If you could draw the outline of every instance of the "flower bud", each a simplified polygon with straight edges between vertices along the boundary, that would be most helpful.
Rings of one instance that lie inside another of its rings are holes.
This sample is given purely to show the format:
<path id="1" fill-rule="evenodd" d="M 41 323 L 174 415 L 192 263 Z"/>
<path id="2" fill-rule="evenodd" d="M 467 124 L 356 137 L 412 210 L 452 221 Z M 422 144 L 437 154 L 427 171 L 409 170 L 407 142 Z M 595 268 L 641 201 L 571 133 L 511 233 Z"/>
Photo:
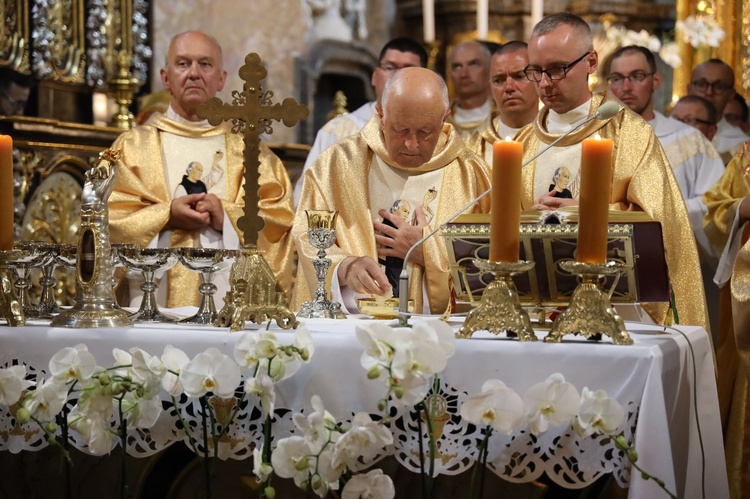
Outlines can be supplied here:
<path id="1" fill-rule="evenodd" d="M 109 385 L 109 391 L 110 389 L 112 395 L 116 396 L 122 393 L 122 387 L 121 383 L 114 381 Z"/>
<path id="2" fill-rule="evenodd" d="M 385 411 L 386 407 L 386 401 L 384 400 L 380 400 L 377 406 L 379 411 Z"/>
<path id="3" fill-rule="evenodd" d="M 145 391 L 143 387 L 139 385 L 136 390 L 136 395 L 140 398 L 144 397 Z"/>
<path id="4" fill-rule="evenodd" d="M 276 491 L 275 491 L 274 487 L 270 486 L 269 486 L 264 489 L 264 493 L 267 499 L 274 499 Z"/>
<path id="5" fill-rule="evenodd" d="M 393 390 L 394 395 L 397 399 L 401 399 L 404 395 L 404 388 L 400 386 L 396 386 Z"/>
<path id="6" fill-rule="evenodd" d="M 630 447 L 627 441 L 623 435 L 617 435 L 614 440 L 617 448 L 621 449 L 622 450 L 626 450 Z"/>
<path id="7" fill-rule="evenodd" d="M 20 407 L 16 412 L 16 417 L 17 421 L 19 424 L 23 424 L 27 423 L 30 419 L 31 415 L 28 409 L 24 407 Z"/>
<path id="8" fill-rule="evenodd" d="M 373 379 L 377 379 L 380 375 L 380 367 L 376 365 L 374 365 L 368 370 L 367 374 L 367 378 L 372 380 Z"/>
<path id="9" fill-rule="evenodd" d="M 317 490 L 318 489 L 322 486 L 322 482 L 319 476 L 316 475 L 313 479 L 311 483 L 313 490 Z"/>
<path id="10" fill-rule="evenodd" d="M 628 459 L 633 463 L 637 461 L 638 457 L 637 451 L 633 448 L 628 448 L 626 452 L 627 454 Z"/>
<path id="11" fill-rule="evenodd" d="M 300 350 L 299 353 L 301 360 L 306 361 L 308 361 L 310 357 L 308 349 L 304 348 Z"/>
<path id="12" fill-rule="evenodd" d="M 99 374 L 98 379 L 99 383 L 103 386 L 104 386 L 108 385 L 110 381 L 110 376 L 105 372 L 103 372 Z"/>
<path id="13" fill-rule="evenodd" d="M 57 426 L 54 422 L 50 421 L 51 422 L 47 422 L 45 426 L 46 431 L 50 433 L 54 433 L 56 431 L 57 427 Z"/>

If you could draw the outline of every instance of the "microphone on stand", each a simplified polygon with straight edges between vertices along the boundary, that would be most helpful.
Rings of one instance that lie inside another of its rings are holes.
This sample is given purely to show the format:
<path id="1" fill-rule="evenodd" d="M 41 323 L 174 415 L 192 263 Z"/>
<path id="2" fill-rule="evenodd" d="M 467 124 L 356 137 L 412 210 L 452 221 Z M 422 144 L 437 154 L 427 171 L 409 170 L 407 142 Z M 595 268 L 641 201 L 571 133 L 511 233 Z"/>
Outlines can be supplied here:
<path id="1" fill-rule="evenodd" d="M 442 228 L 457 218 L 472 206 L 491 192 L 492 186 L 461 208 L 453 215 L 415 243 L 407 252 L 403 261 L 403 266 L 399 278 L 399 314 L 403 316 L 408 315 L 408 286 L 409 280 L 407 268 L 409 259 L 414 250 L 420 247 L 424 242 L 435 234 Z M 536 159 L 569 135 L 583 126 L 596 119 L 603 120 L 607 120 L 613 117 L 621 110 L 621 106 L 617 102 L 610 101 L 601 105 L 593 115 L 583 120 L 568 131 L 560 136 L 522 164 L 522 168 Z"/>

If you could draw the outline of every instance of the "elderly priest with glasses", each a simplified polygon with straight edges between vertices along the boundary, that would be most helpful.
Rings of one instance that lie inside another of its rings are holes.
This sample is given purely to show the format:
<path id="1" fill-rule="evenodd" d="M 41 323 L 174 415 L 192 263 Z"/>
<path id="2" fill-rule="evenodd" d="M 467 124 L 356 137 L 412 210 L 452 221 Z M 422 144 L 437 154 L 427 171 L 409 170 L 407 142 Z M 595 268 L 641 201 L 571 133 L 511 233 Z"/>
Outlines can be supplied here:
<path id="1" fill-rule="evenodd" d="M 666 259 L 680 322 L 709 329 L 703 287 L 695 285 L 695 278 L 700 272 L 696 246 L 682 195 L 663 150 L 647 122 L 624 106 L 612 117 L 592 120 L 576 130 L 576 125 L 594 114 L 602 104 L 612 101 L 621 104 L 612 93 L 592 94 L 588 85 L 588 76 L 596 71 L 598 60 L 589 25 L 579 17 L 569 13 L 557 13 L 543 19 L 533 29 L 528 48 L 529 63 L 524 72 L 535 84 L 537 92 L 544 105 L 534 122 L 520 131 L 516 139 L 524 143 L 524 157 L 530 158 L 556 139 L 569 132 L 557 145 L 526 166 L 523 171 L 522 209 L 553 210 L 562 206 L 577 205 L 580 185 L 581 141 L 596 134 L 614 140 L 612 185 L 601 187 L 610 191 L 610 209 L 643 211 L 655 220 L 661 222 Z M 550 188 L 555 171 L 561 166 L 566 166 L 570 176 L 568 187 L 573 199 L 555 197 Z M 662 323 L 668 318 L 668 303 L 648 303 L 643 307 L 655 322 Z"/>

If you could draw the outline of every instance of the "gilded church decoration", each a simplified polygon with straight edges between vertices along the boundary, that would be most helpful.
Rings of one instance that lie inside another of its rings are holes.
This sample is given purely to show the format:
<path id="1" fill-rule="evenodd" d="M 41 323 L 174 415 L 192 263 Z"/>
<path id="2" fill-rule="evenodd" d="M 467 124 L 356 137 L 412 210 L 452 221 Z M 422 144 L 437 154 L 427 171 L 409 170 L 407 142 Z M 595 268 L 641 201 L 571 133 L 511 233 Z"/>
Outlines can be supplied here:
<path id="1" fill-rule="evenodd" d="M 85 68 L 84 9 L 83 0 L 34 0 L 32 10 L 32 38 L 34 42 L 31 57 L 33 74 L 40 78 L 66 83 L 83 83 Z"/>
<path id="2" fill-rule="evenodd" d="M 0 26 L 0 66 L 9 67 L 23 74 L 30 74 L 29 57 L 28 3 L 24 0 L 0 0 L 0 18 L 3 22 Z"/>

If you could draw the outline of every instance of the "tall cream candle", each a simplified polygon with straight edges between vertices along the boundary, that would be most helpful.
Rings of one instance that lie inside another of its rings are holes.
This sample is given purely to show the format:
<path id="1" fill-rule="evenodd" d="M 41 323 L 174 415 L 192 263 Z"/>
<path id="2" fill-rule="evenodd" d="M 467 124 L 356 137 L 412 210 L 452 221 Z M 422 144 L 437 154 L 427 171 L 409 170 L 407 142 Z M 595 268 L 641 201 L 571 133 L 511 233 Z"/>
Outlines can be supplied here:
<path id="1" fill-rule="evenodd" d="M 478 40 L 486 40 L 488 33 L 488 0 L 477 0 L 477 36 Z"/>
<path id="2" fill-rule="evenodd" d="M 435 42 L 435 23 L 434 4 L 434 0 L 422 0 L 423 16 L 423 37 L 425 42 L 430 43 Z"/>
<path id="3" fill-rule="evenodd" d="M 584 139 L 582 143 L 581 168 L 581 183 L 579 201 L 579 217 L 576 260 L 580 262 L 601 264 L 606 263 L 608 231 L 608 216 L 609 202 L 612 178 L 611 167 L 613 142 L 609 139 L 602 139 L 598 135 L 593 138 Z"/>
<path id="4" fill-rule="evenodd" d="M 499 262 L 517 262 L 519 258 L 520 235 L 521 189 L 521 167 L 523 155 L 523 144 L 507 138 L 503 140 L 495 141 L 493 145 L 493 158 L 490 237 L 490 261 Z"/>
<path id="5" fill-rule="evenodd" d="M 11 137 L 6 135 L 0 135 L 0 250 L 9 250 L 13 248 L 14 238 L 13 224 L 14 214 L 13 175 L 13 147 Z"/>

